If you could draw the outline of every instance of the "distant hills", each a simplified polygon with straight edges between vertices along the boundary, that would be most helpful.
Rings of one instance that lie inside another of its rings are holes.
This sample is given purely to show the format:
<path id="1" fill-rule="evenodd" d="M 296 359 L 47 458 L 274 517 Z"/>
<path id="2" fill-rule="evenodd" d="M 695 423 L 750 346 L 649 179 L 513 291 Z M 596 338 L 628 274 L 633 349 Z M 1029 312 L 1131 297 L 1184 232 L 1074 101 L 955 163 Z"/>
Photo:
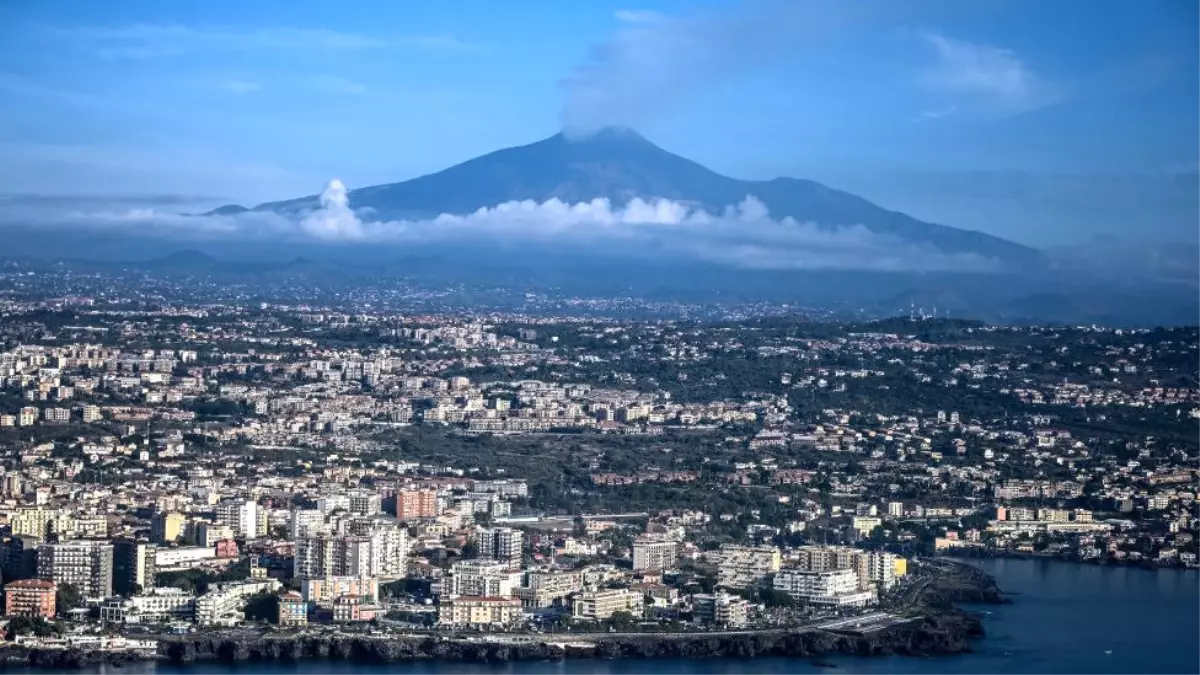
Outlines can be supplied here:
<path id="1" fill-rule="evenodd" d="M 671 199 L 717 213 L 751 195 L 763 202 L 775 219 L 789 217 L 827 229 L 860 226 L 879 234 L 893 235 L 909 243 L 928 245 L 948 254 L 973 254 L 997 260 L 1010 268 L 1040 264 L 1041 256 L 1037 250 L 984 233 L 930 223 L 876 205 L 860 197 L 804 179 L 780 178 L 767 181 L 744 181 L 721 175 L 695 162 L 663 150 L 632 130 L 612 127 L 580 139 L 559 134 L 528 145 L 499 150 L 434 173 L 403 182 L 366 187 L 350 191 L 350 205 L 371 220 L 424 219 L 443 214 L 464 214 L 510 201 L 531 200 L 542 202 L 554 198 L 571 204 L 603 197 L 620 206 L 637 197 Z M 258 205 L 253 210 L 295 215 L 319 208 L 316 194 L 301 198 Z M 247 211 L 243 206 L 227 205 L 210 212 L 214 215 L 234 215 Z"/>

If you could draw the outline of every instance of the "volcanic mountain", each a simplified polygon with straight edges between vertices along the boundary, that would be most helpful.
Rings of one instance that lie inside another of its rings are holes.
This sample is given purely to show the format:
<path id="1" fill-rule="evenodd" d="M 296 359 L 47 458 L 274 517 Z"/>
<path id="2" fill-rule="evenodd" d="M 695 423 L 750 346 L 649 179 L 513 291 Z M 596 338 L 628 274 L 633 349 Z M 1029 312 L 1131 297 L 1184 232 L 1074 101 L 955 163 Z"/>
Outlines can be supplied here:
<path id="1" fill-rule="evenodd" d="M 781 178 L 764 181 L 737 180 L 717 173 L 693 161 L 665 151 L 630 129 L 608 128 L 581 139 L 559 134 L 531 144 L 499 150 L 434 173 L 403 182 L 360 188 L 349 192 L 350 205 L 370 220 L 423 219 L 446 213 L 464 214 L 510 201 L 532 200 L 542 202 L 554 198 L 570 204 L 604 197 L 619 207 L 634 198 L 675 200 L 716 213 L 751 196 L 761 201 L 776 219 L 789 217 L 825 228 L 861 226 L 875 233 L 892 235 L 909 243 L 931 246 L 946 253 L 973 254 L 999 261 L 1009 267 L 1023 267 L 1039 262 L 1040 254 L 1034 249 L 984 233 L 925 222 L 898 212 L 888 210 L 855 195 L 803 179 Z M 252 210 L 297 215 L 319 208 L 317 195 L 260 205 Z M 225 216 L 243 210 L 239 206 L 224 206 L 212 213 Z"/>

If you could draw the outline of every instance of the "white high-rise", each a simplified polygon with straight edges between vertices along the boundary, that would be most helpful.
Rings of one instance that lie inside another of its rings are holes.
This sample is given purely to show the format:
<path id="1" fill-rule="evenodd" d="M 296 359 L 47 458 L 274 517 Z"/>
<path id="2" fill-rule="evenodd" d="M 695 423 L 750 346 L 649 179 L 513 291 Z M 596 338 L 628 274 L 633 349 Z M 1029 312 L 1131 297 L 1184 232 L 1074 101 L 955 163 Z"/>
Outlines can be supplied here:
<path id="1" fill-rule="evenodd" d="M 651 570 L 660 571 L 672 569 L 676 563 L 678 544 L 673 540 L 650 535 L 641 535 L 633 541 L 633 569 L 637 571 L 644 570 Z"/>
<path id="2" fill-rule="evenodd" d="M 260 518 L 258 505 L 253 499 L 241 499 L 237 500 L 223 501 L 215 507 L 217 523 L 230 526 L 236 537 L 249 540 L 259 537 L 259 524 Z"/>

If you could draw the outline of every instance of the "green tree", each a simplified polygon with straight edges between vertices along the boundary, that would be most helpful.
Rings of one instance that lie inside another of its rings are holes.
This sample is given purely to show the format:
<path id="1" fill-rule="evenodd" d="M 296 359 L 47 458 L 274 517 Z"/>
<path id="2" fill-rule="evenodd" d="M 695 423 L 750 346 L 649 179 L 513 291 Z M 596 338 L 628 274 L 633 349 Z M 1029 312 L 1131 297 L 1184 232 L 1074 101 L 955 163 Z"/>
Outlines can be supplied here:
<path id="1" fill-rule="evenodd" d="M 57 612 L 61 615 L 65 615 L 71 610 L 84 606 L 84 598 L 78 587 L 72 584 L 64 583 L 59 585 L 56 591 L 56 602 Z"/>
<path id="2" fill-rule="evenodd" d="M 616 627 L 627 627 L 633 625 L 635 621 L 634 615 L 628 611 L 621 610 L 613 612 L 613 613 L 609 619 L 609 623 Z"/>
<path id="3" fill-rule="evenodd" d="M 265 592 L 254 595 L 247 599 L 244 611 L 246 619 L 256 621 L 278 622 L 279 613 L 279 596 L 274 593 Z"/>
<path id="4" fill-rule="evenodd" d="M 42 617 L 17 616 L 10 620 L 6 628 L 7 632 L 6 636 L 8 640 L 12 640 L 16 637 L 29 635 L 42 637 L 61 634 L 61 628 Z"/>

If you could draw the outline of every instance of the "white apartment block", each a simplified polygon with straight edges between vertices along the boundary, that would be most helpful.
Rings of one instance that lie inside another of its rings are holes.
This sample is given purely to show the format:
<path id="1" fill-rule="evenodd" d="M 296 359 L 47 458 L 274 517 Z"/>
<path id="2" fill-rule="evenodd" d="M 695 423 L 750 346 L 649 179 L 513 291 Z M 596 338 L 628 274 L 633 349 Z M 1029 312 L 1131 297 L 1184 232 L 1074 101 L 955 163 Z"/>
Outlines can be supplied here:
<path id="1" fill-rule="evenodd" d="M 447 595 L 454 596 L 503 597 L 512 596 L 521 583 L 522 573 L 505 562 L 477 561 L 463 561 L 452 565 L 449 583 L 443 583 L 443 588 L 448 589 Z"/>
<path id="2" fill-rule="evenodd" d="M 722 545 L 719 557 L 719 585 L 728 588 L 740 589 L 752 587 L 760 583 L 769 575 L 779 570 L 781 563 L 781 553 L 776 547 L 753 547 L 730 545 Z"/>
<path id="3" fill-rule="evenodd" d="M 875 600 L 875 593 L 870 590 L 860 590 L 858 573 L 852 568 L 818 571 L 811 571 L 785 567 L 774 576 L 774 589 L 788 594 L 797 601 L 810 605 L 844 607 L 862 607 Z"/>
<path id="4" fill-rule="evenodd" d="M 676 563 L 678 544 L 674 540 L 646 535 L 641 535 L 633 541 L 633 567 L 634 571 L 647 570 L 661 571 L 673 569 Z"/>

